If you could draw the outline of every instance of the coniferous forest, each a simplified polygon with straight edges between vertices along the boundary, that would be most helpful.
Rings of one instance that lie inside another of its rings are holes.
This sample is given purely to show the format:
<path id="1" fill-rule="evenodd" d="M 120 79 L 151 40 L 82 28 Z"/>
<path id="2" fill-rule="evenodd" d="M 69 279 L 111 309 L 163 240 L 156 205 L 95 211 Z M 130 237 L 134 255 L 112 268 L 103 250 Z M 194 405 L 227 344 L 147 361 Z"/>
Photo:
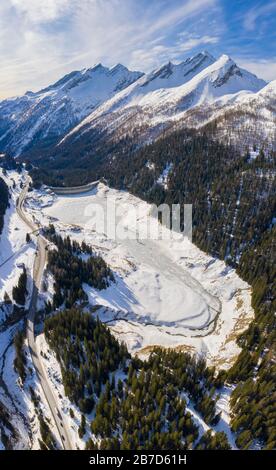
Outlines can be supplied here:
<path id="1" fill-rule="evenodd" d="M 124 344 L 119 344 L 102 322 L 74 307 L 46 319 L 45 324 L 45 337 L 60 363 L 65 393 L 79 408 L 83 415 L 79 433 L 81 438 L 89 428 L 94 438 L 88 438 L 86 449 L 121 449 L 168 450 L 194 448 L 205 449 L 230 449 L 225 433 L 207 433 L 198 440 L 198 429 L 186 407 L 187 402 L 192 398 L 195 409 L 208 425 L 216 425 L 220 419 L 215 406 L 218 392 L 223 382 L 220 377 L 216 377 L 214 369 L 207 368 L 204 360 L 192 357 L 188 354 L 156 349 L 147 361 L 131 358 Z"/>
<path id="2" fill-rule="evenodd" d="M 117 159 L 105 175 L 116 187 L 125 187 L 138 196 L 156 204 L 167 203 L 193 203 L 193 241 L 203 250 L 222 259 L 236 268 L 239 275 L 252 286 L 252 305 L 255 311 L 255 319 L 247 331 L 238 341 L 243 350 L 228 374 L 228 380 L 238 385 L 231 402 L 234 415 L 232 425 L 238 436 L 237 444 L 244 448 L 248 448 L 258 439 L 266 449 L 276 448 L 276 416 L 274 403 L 276 398 L 276 368 L 275 364 L 276 344 L 275 321 L 276 293 L 276 228 L 274 224 L 276 209 L 276 165 L 275 152 L 265 154 L 261 149 L 256 159 L 251 159 L 249 153 L 241 156 L 233 149 L 214 142 L 203 135 L 194 138 L 181 131 L 140 150 L 126 163 L 125 156 Z M 157 177 L 168 163 L 173 163 L 173 168 L 169 176 L 166 189 L 156 183 Z M 150 169 L 146 162 L 154 163 L 154 171 Z"/>
<path id="3" fill-rule="evenodd" d="M 92 248 L 84 243 L 80 245 L 68 237 L 64 238 L 57 234 L 52 224 L 48 229 L 44 229 L 44 234 L 56 247 L 51 249 L 48 254 L 48 268 L 54 276 L 54 286 L 55 292 L 52 303 L 47 306 L 47 313 L 44 327 L 45 337 L 60 364 L 65 394 L 80 410 L 83 416 L 79 431 L 80 438 L 84 436 L 88 427 L 94 438 L 87 441 L 87 449 L 157 449 L 213 448 L 229 449 L 229 445 L 225 433 L 207 433 L 199 438 L 199 433 L 190 413 L 186 409 L 186 401 L 191 399 L 196 411 L 208 425 L 214 426 L 219 422 L 220 416 L 216 411 L 216 402 L 224 382 L 223 374 L 216 375 L 214 369 L 207 368 L 204 360 L 197 360 L 188 354 L 156 349 L 148 361 L 142 361 L 137 358 L 131 358 L 125 345 L 118 342 L 100 320 L 84 312 L 80 302 L 86 300 L 85 294 L 82 288 L 82 281 L 104 289 L 113 279 L 112 273 L 101 258 L 95 256 Z M 65 305 L 67 309 L 51 315 L 60 305 Z M 81 256 L 85 254 L 88 259 L 84 262 Z M 91 412 L 95 415 L 94 419 L 90 419 Z M 91 272 L 97 277 L 91 278 Z"/>
<path id="4" fill-rule="evenodd" d="M 76 301 L 88 300 L 81 284 L 86 283 L 92 287 L 100 289 L 106 288 L 113 279 L 113 273 L 102 258 L 93 253 L 91 247 L 84 243 L 80 245 L 75 241 L 72 242 L 68 236 L 64 240 L 60 235 L 56 234 L 54 226 L 50 225 L 48 229 L 44 229 L 44 234 L 56 247 L 56 249 L 49 251 L 48 260 L 48 269 L 53 273 L 55 280 L 54 288 L 55 292 L 53 300 L 53 308 L 59 308 L 64 302 L 67 307 L 73 306 Z M 88 255 L 87 261 L 82 257 Z"/>
<path id="5" fill-rule="evenodd" d="M 3 229 L 4 221 L 4 217 L 9 201 L 9 193 L 8 188 L 6 184 L 2 178 L 0 178 L 0 236 L 1 234 Z"/>

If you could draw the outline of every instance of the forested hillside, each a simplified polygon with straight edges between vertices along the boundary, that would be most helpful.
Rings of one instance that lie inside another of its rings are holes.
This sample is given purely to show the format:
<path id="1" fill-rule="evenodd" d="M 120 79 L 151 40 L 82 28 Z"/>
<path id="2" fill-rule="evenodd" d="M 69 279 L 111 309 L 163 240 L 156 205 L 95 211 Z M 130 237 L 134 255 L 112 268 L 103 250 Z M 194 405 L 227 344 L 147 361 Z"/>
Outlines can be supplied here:
<path id="1" fill-rule="evenodd" d="M 203 250 L 225 260 L 236 268 L 241 277 L 253 287 L 252 301 L 256 317 L 249 329 L 240 339 L 239 343 L 243 349 L 236 363 L 229 372 L 229 380 L 240 384 L 232 398 L 233 411 L 236 417 L 233 421 L 233 426 L 238 435 L 238 444 L 242 447 L 248 447 L 259 439 L 264 447 L 272 448 L 276 447 L 276 418 L 273 403 L 276 397 L 275 376 L 275 362 L 276 252 L 275 216 L 276 212 L 276 164 L 275 153 L 265 154 L 261 149 L 254 159 L 248 154 L 240 156 L 230 147 L 226 147 L 214 142 L 203 135 L 197 137 L 185 132 L 179 132 L 144 148 L 128 159 L 123 155 L 110 162 L 104 174 L 112 185 L 127 189 L 144 199 L 157 203 L 193 203 L 193 241 Z M 158 179 L 169 163 L 171 169 L 165 185 L 159 184 Z"/>
<path id="2" fill-rule="evenodd" d="M 50 250 L 48 256 L 48 268 L 54 276 L 55 281 L 54 285 L 53 308 L 55 309 L 61 306 L 65 300 L 66 307 L 72 307 L 76 301 L 86 300 L 86 295 L 81 284 L 85 283 L 99 289 L 104 289 L 114 280 L 112 272 L 103 259 L 92 251 L 91 247 L 84 243 L 80 245 L 75 241 L 72 242 L 68 236 L 64 240 L 60 235 L 56 234 L 54 226 L 50 224 L 49 228 L 44 228 L 44 235 L 56 246 L 56 250 Z M 82 258 L 87 256 L 87 260 Z"/>
<path id="3" fill-rule="evenodd" d="M 120 345 L 102 323 L 77 309 L 73 308 L 46 319 L 45 326 L 45 336 L 49 345 L 55 352 L 61 367 L 65 393 L 79 408 L 83 414 L 79 430 L 80 438 L 88 432 L 92 434 L 86 445 L 87 449 L 119 449 L 168 450 L 192 448 L 227 449 L 229 445 L 225 433 L 207 433 L 198 440 L 199 431 L 186 407 L 186 395 L 192 400 L 197 411 L 208 424 L 215 425 L 221 417 L 216 413 L 215 402 L 223 381 L 219 378 L 215 378 L 213 369 L 208 369 L 204 360 L 197 360 L 187 354 L 157 349 L 146 362 L 130 357 L 124 344 Z M 91 419 L 91 411 L 95 413 Z"/>

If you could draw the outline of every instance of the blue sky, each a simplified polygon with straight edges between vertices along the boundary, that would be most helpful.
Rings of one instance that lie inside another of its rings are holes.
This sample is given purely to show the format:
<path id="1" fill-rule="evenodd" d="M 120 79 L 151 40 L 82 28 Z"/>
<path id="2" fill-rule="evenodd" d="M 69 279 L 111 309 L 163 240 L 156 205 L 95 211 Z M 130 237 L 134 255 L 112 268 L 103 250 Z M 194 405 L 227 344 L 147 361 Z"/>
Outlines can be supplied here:
<path id="1" fill-rule="evenodd" d="M 141 70 L 146 72 L 170 60 L 178 62 L 201 50 L 207 50 L 217 57 L 223 53 L 230 55 L 240 65 L 268 80 L 276 79 L 276 0 L 83 0 L 0 0 L 0 58 L 1 62 L 0 85 L 0 98 L 24 93 L 27 90 L 36 90 L 54 81 L 69 71 L 91 66 L 99 62 L 109 66 L 120 62 L 132 69 Z"/>

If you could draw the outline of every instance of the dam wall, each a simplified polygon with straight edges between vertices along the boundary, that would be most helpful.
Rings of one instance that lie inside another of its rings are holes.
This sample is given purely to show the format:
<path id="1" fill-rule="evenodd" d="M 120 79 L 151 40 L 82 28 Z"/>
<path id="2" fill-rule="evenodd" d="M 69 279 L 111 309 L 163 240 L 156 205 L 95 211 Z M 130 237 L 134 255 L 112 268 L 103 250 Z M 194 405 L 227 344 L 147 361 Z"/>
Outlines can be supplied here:
<path id="1" fill-rule="evenodd" d="M 98 180 L 93 182 L 86 184 L 88 185 L 69 187 L 59 187 L 49 186 L 49 189 L 58 195 L 64 195 L 81 194 L 87 192 L 88 192 L 93 189 L 99 184 L 100 180 Z"/>

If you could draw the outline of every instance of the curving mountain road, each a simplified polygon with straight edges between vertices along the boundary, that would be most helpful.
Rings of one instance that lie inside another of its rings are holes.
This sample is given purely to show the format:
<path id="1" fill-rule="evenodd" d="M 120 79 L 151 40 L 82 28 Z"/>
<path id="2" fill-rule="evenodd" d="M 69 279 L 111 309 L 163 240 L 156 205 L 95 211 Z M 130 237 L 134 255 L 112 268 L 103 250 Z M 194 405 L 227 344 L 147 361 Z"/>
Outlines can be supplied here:
<path id="1" fill-rule="evenodd" d="M 34 263 L 33 272 L 33 287 L 28 316 L 27 327 L 27 338 L 32 359 L 36 372 L 49 407 L 59 433 L 61 445 L 64 450 L 72 450 L 73 448 L 70 439 L 70 435 L 66 429 L 66 425 L 58 408 L 58 404 L 53 393 L 52 392 L 48 380 L 41 362 L 41 358 L 36 346 L 34 329 L 37 301 L 41 282 L 46 261 L 46 252 L 47 242 L 38 232 L 37 243 L 37 250 Z M 32 232 L 39 230 L 39 226 L 29 219 L 24 211 L 24 202 L 29 188 L 30 178 L 28 177 L 23 189 L 18 198 L 16 208 L 19 216 L 31 230 Z"/>

